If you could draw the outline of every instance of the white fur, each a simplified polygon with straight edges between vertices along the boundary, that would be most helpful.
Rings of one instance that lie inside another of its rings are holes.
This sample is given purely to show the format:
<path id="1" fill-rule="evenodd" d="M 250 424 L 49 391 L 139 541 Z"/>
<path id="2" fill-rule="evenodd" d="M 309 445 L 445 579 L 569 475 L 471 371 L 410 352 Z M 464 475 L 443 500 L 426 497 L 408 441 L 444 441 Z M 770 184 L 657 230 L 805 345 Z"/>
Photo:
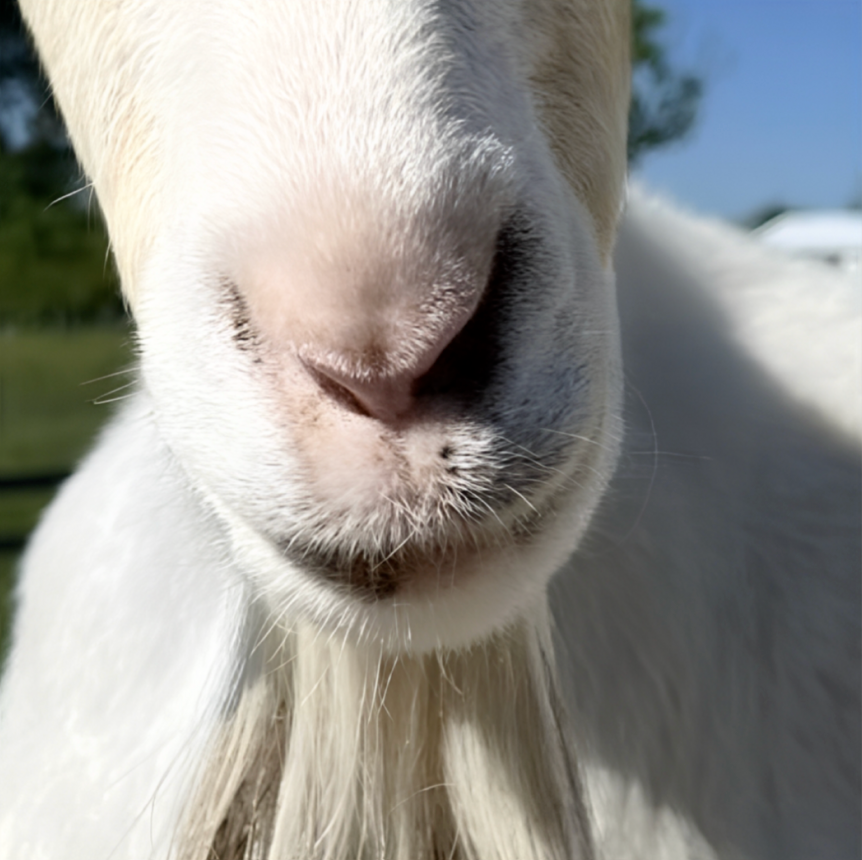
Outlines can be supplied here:
<path id="1" fill-rule="evenodd" d="M 787 263 L 730 232 L 635 195 L 617 247 L 619 311 L 609 257 L 622 189 L 628 3 L 480 2 L 126 2 L 29 0 L 26 12 L 82 160 L 100 195 L 141 337 L 141 387 L 46 515 L 24 559 L 14 640 L 0 697 L 0 858 L 227 858 L 537 860 L 541 858 L 852 858 L 859 847 L 859 298 L 848 281 L 820 266 Z"/>

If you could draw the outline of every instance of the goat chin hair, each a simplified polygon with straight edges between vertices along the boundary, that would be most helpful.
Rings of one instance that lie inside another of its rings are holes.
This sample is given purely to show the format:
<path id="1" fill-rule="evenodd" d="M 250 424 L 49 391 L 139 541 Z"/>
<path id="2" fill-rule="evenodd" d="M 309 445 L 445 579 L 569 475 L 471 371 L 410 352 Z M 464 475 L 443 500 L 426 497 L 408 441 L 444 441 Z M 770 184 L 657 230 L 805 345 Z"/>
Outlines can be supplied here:
<path id="1" fill-rule="evenodd" d="M 328 860 L 385 856 L 394 860 L 493 858 L 517 860 L 590 857 L 589 832 L 572 744 L 564 724 L 549 638 L 550 624 L 543 606 L 509 628 L 472 647 L 413 656 L 389 656 L 327 637 L 309 626 L 269 632 L 262 661 L 284 669 L 260 673 L 242 685 L 211 741 L 185 815 L 177 856 L 183 860 L 301 857 Z"/>

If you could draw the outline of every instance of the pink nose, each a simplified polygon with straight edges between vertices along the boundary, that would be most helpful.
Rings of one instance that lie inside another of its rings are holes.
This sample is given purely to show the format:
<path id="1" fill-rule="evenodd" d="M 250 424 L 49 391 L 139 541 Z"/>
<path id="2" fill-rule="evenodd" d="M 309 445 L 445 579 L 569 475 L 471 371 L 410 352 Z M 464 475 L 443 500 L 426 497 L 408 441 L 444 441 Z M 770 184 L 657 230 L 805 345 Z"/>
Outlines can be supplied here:
<path id="1" fill-rule="evenodd" d="M 409 411 L 413 399 L 411 393 L 415 376 L 410 374 L 363 379 L 349 376 L 328 368 L 324 368 L 311 364 L 310 366 L 325 379 L 352 395 L 360 409 L 370 416 L 387 423 L 394 421 L 401 415 Z"/>
<path id="2" fill-rule="evenodd" d="M 441 354 L 463 328 L 474 312 L 466 309 L 455 317 L 440 331 L 418 349 L 397 350 L 401 354 L 379 356 L 375 367 L 361 361 L 339 360 L 339 356 L 328 354 L 325 358 L 311 357 L 307 354 L 302 357 L 306 365 L 325 380 L 350 394 L 362 410 L 372 417 L 384 422 L 392 422 L 410 411 L 414 401 L 413 392 L 416 381 L 431 369 Z"/>

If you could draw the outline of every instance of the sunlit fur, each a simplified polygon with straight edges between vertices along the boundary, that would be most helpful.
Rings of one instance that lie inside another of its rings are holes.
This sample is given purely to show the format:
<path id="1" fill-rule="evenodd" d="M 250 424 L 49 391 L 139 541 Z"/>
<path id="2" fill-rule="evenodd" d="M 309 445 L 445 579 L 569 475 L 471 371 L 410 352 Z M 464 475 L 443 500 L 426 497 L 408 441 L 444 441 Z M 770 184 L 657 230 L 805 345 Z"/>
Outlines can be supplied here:
<path id="1" fill-rule="evenodd" d="M 27 0 L 23 6 L 79 154 L 104 211 L 140 342 L 139 386 L 44 517 L 23 561 L 14 634 L 0 698 L 0 858 L 226 860 L 628 860 L 854 858 L 859 845 L 859 295 L 845 278 L 821 266 L 785 262 L 735 233 L 634 193 L 611 261 L 623 197 L 629 25 L 625 0 L 402 0 L 168 3 L 163 0 Z"/>
<path id="2" fill-rule="evenodd" d="M 189 820 L 180 857 L 205 857 L 205 847 L 213 844 L 219 856 L 243 856 L 244 846 L 257 837 L 273 857 L 391 857 L 395 858 L 478 857 L 564 858 L 587 855 L 587 833 L 576 768 L 570 758 L 551 661 L 551 642 L 538 640 L 547 626 L 530 623 L 496 635 L 486 642 L 455 652 L 389 657 L 331 640 L 321 641 L 319 631 L 299 625 L 271 658 L 283 671 L 256 676 L 242 691 L 186 810 Z M 288 805 L 275 800 L 279 796 L 293 799 Z"/>

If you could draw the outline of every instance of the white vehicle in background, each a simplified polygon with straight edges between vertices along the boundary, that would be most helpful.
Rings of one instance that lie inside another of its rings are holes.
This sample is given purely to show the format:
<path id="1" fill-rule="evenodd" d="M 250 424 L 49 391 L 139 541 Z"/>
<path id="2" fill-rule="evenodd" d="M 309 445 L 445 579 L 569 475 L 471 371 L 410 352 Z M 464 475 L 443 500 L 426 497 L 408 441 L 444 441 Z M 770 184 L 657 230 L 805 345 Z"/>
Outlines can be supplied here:
<path id="1" fill-rule="evenodd" d="M 858 272 L 862 263 L 862 210 L 810 210 L 806 211 L 787 211 L 771 219 L 754 231 L 753 235 L 766 245 L 781 249 L 792 255 L 819 259 L 837 266 L 849 272 Z"/>

